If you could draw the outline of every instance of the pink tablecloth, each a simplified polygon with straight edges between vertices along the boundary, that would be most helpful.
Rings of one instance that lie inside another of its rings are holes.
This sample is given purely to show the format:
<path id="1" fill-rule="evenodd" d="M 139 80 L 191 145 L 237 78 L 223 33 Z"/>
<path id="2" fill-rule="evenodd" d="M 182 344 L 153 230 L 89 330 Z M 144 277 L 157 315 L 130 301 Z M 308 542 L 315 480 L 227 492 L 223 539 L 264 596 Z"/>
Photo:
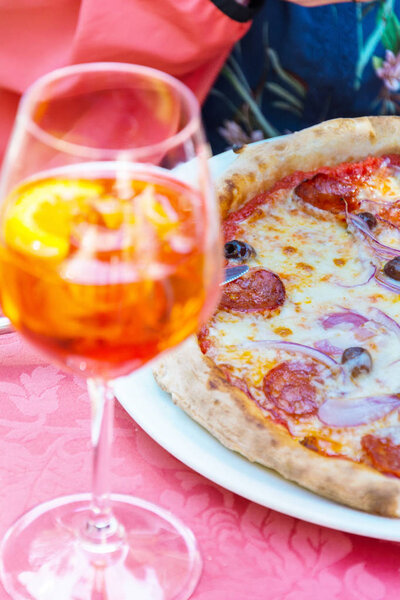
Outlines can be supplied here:
<path id="1" fill-rule="evenodd" d="M 215 485 L 177 461 L 134 424 L 121 407 L 117 405 L 113 467 L 113 491 L 138 495 L 170 509 L 193 529 L 199 542 L 204 560 L 204 571 L 198 587 L 193 596 L 194 600 L 361 600 L 398 600 L 400 585 L 400 546 L 394 543 L 364 538 L 312 525 L 261 507 Z M 16 334 L 0 337 L 0 400 L 2 408 L 0 418 L 0 536 L 17 516 L 39 502 L 64 494 L 88 490 L 90 481 L 89 406 L 84 382 L 57 370 L 23 344 Z M 0 588 L 0 600 L 5 600 L 9 596 Z"/>

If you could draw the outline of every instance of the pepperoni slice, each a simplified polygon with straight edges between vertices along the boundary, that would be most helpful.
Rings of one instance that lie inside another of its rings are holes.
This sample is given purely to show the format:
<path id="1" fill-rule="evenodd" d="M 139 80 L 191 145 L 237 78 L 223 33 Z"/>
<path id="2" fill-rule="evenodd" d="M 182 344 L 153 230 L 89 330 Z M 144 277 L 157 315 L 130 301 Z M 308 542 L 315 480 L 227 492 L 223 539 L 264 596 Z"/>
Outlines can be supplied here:
<path id="1" fill-rule="evenodd" d="M 267 400 L 271 401 L 281 411 L 291 416 L 301 416 L 310 415 L 316 413 L 318 407 L 316 401 L 316 391 L 314 386 L 311 381 L 313 376 L 317 374 L 316 366 L 312 364 L 295 361 L 286 361 L 274 368 L 266 374 L 263 380 L 263 390 Z"/>
<path id="2" fill-rule="evenodd" d="M 295 188 L 295 192 L 303 201 L 316 207 L 330 212 L 336 214 L 345 212 L 345 200 L 350 208 L 354 210 L 354 198 L 357 188 L 355 184 L 348 181 L 344 181 L 328 175 L 320 173 L 301 183 Z"/>
<path id="3" fill-rule="evenodd" d="M 262 269 L 251 270 L 244 276 L 229 283 L 224 286 L 219 308 L 244 312 L 250 312 L 274 309 L 282 305 L 285 299 L 285 289 L 283 283 L 277 275 L 269 271 Z"/>
<path id="4" fill-rule="evenodd" d="M 382 472 L 400 477 L 400 446 L 393 441 L 390 436 L 380 436 L 369 434 L 362 437 L 361 444 L 363 449 L 369 460 L 376 469 Z"/>

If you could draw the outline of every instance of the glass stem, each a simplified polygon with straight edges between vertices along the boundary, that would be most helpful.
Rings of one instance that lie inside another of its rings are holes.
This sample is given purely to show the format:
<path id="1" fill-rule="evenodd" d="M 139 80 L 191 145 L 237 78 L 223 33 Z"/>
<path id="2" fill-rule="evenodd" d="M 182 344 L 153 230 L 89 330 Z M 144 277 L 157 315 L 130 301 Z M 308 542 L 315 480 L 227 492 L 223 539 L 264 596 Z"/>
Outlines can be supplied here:
<path id="1" fill-rule="evenodd" d="M 111 510 L 110 491 L 111 452 L 113 433 L 114 405 L 114 393 L 105 380 L 97 379 L 88 379 L 88 385 L 89 395 L 91 402 L 92 418 L 91 433 L 93 453 L 92 482 L 92 497 L 91 516 L 87 524 L 86 534 L 95 541 L 105 541 L 116 533 L 118 524 Z"/>

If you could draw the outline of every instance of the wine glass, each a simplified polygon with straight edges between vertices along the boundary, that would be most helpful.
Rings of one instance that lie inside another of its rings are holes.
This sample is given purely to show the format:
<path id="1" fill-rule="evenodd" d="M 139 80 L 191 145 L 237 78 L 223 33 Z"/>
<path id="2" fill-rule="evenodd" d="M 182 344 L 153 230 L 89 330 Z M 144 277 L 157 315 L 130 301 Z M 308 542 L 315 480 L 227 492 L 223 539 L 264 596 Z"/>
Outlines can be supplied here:
<path id="1" fill-rule="evenodd" d="M 123 600 L 128 599 L 181 600 L 190 596 L 200 575 L 201 561 L 193 534 L 179 520 L 163 509 L 138 498 L 110 494 L 109 481 L 113 410 L 112 379 L 132 372 L 194 333 L 216 305 L 222 267 L 218 217 L 207 167 L 208 150 L 203 133 L 198 103 L 192 93 L 176 79 L 153 69 L 119 63 L 94 63 L 61 68 L 38 79 L 23 96 L 4 165 L 0 186 L 1 207 L 0 230 L 1 305 L 14 327 L 55 363 L 87 378 L 92 410 L 93 479 L 91 493 L 58 498 L 38 506 L 20 518 L 7 532 L 1 548 L 1 574 L 5 589 L 15 598 L 42 600 Z"/>

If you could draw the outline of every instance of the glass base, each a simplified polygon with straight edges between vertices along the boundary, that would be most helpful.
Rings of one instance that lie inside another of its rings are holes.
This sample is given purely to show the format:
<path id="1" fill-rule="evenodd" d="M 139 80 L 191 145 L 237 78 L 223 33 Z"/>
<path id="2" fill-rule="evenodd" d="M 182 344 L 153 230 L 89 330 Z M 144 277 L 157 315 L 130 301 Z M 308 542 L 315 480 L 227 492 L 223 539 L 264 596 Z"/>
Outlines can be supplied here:
<path id="1" fill-rule="evenodd" d="M 198 581 L 201 571 L 201 558 L 192 532 L 170 513 L 141 499 L 120 495 L 112 495 L 112 509 L 119 524 L 117 534 L 105 543 L 94 543 L 86 534 L 89 516 L 90 494 L 80 494 L 56 499 L 38 506 L 21 517 L 8 531 L 2 543 L 0 569 L 2 581 L 6 590 L 14 599 L 59 600 L 184 600 L 190 597 Z"/>

